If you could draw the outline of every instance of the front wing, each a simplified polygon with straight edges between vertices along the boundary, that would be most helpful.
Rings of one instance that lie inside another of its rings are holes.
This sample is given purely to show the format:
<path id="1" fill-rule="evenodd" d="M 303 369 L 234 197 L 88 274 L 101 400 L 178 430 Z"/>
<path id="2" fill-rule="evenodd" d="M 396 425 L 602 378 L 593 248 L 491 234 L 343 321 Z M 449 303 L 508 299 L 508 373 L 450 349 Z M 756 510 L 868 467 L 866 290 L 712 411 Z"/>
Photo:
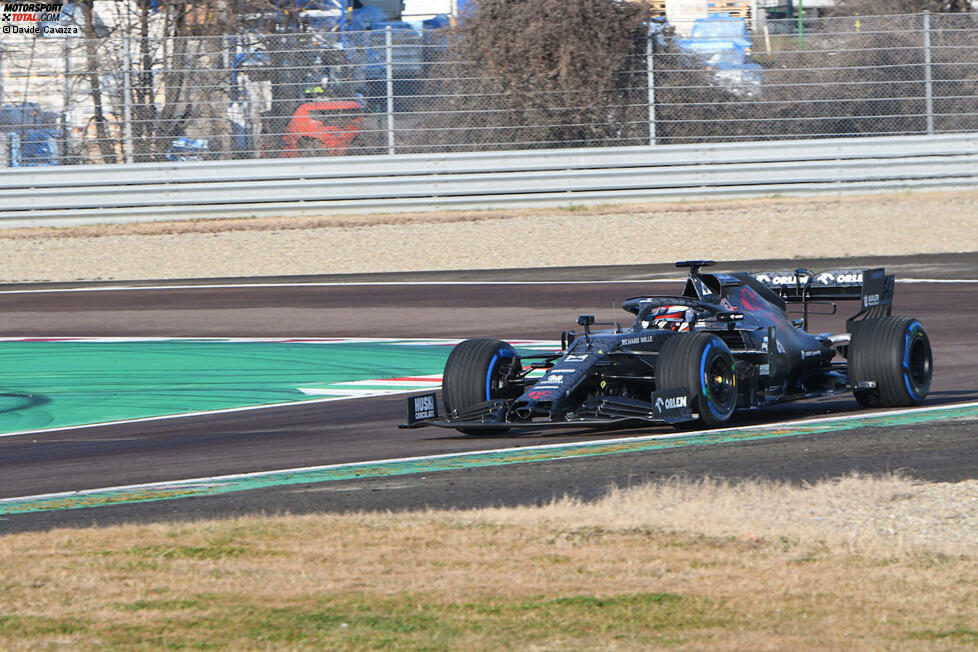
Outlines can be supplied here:
<path id="1" fill-rule="evenodd" d="M 407 421 L 399 428 L 417 428 L 431 426 L 450 428 L 475 428 L 488 431 L 496 429 L 502 430 L 518 427 L 541 428 L 574 427 L 607 427 L 632 423 L 664 425 L 694 420 L 699 416 L 689 410 L 686 387 L 653 392 L 649 402 L 620 397 L 602 396 L 590 397 L 562 419 L 551 419 L 540 417 L 528 419 L 515 419 L 509 416 L 509 402 L 502 399 L 496 399 L 474 405 L 461 412 L 453 411 L 450 415 L 443 417 L 439 414 L 437 396 L 433 393 L 409 397 L 407 407 Z"/>

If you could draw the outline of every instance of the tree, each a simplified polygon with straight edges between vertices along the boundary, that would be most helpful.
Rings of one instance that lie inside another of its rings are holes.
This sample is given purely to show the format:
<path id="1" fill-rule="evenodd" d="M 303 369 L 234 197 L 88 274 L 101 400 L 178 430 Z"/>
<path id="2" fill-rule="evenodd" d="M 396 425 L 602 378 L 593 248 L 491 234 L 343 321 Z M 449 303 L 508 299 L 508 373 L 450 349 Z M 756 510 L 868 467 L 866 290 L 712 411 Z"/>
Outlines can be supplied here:
<path id="1" fill-rule="evenodd" d="M 648 7 L 641 3 L 625 3 L 612 0 L 481 0 L 463 20 L 446 58 L 470 63 L 452 68 L 442 65 L 436 74 L 439 78 L 453 77 L 457 80 L 429 90 L 432 95 L 444 98 L 441 112 L 432 121 L 452 120 L 453 130 L 442 139 L 446 143 L 456 142 L 457 135 L 463 133 L 471 146 L 585 146 L 616 139 L 619 144 L 634 144 L 647 137 L 646 124 L 630 118 L 640 100 L 628 101 L 632 95 L 645 96 L 645 56 Z"/>
<path id="2" fill-rule="evenodd" d="M 109 135 L 104 110 L 100 76 L 98 44 L 93 4 L 95 0 L 83 0 L 81 4 L 84 26 L 86 63 L 88 76 L 94 108 L 93 120 L 95 125 L 97 145 L 102 159 L 107 163 L 113 163 L 117 160 L 113 142 Z"/>

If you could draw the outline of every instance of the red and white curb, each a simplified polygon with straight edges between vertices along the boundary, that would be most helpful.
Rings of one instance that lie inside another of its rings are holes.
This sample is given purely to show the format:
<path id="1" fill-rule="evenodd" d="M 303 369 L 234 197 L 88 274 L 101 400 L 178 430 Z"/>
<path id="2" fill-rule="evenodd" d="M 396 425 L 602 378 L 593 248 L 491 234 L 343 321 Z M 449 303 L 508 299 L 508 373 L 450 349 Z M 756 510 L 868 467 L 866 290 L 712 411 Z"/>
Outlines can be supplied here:
<path id="1" fill-rule="evenodd" d="M 363 380 L 335 383 L 319 388 L 299 387 L 298 391 L 311 396 L 327 396 L 357 398 L 358 397 L 377 396 L 402 393 L 406 391 L 436 390 L 441 387 L 442 375 L 437 373 L 432 375 L 416 376 L 370 380 Z"/>

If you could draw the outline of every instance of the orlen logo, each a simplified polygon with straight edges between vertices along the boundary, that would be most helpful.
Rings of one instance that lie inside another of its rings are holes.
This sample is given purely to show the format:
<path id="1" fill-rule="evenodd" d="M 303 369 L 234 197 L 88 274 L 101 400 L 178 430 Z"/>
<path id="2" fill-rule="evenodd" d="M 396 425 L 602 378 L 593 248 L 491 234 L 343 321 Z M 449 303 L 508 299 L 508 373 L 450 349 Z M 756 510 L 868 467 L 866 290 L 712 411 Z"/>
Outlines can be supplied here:
<path id="1" fill-rule="evenodd" d="M 863 275 L 862 272 L 841 273 L 837 275 L 833 274 L 830 272 L 825 272 L 818 275 L 816 279 L 820 284 L 827 285 L 834 283 L 840 284 L 853 283 L 862 283 L 863 279 Z"/>
<path id="2" fill-rule="evenodd" d="M 773 277 L 766 274 L 759 274 L 755 276 L 760 282 L 776 285 L 784 285 L 795 284 L 797 281 L 803 284 L 808 281 L 808 277 L 804 275 L 797 277 L 793 274 L 775 274 Z"/>
<path id="3" fill-rule="evenodd" d="M 803 284 L 807 283 L 809 277 L 805 275 L 799 276 L 795 276 L 793 273 L 792 275 L 780 276 L 776 276 L 773 283 L 780 284 L 792 284 L 797 282 Z"/>
<path id="4" fill-rule="evenodd" d="M 669 410 L 683 408 L 687 406 L 687 396 L 679 396 L 665 399 L 658 397 L 655 402 L 655 407 L 657 411 L 661 412 L 664 410 Z"/>

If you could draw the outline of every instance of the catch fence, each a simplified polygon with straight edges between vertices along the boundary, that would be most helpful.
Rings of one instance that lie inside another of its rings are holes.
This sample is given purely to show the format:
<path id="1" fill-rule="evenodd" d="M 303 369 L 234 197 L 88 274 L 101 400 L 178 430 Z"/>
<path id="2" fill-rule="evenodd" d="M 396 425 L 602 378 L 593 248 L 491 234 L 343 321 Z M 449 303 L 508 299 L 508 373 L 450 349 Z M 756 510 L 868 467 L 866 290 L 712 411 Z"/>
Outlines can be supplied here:
<path id="1" fill-rule="evenodd" d="M 298 32 L 161 38 L 129 29 L 106 29 L 100 38 L 10 37 L 0 41 L 0 135 L 2 166 L 60 165 L 461 152 L 677 144 L 978 132 L 978 13 L 807 19 L 801 35 L 792 21 L 767 21 L 767 30 L 750 35 L 749 49 L 699 51 L 670 31 L 654 30 L 644 48 L 623 60 L 618 74 L 602 88 L 567 88 L 515 93 L 504 81 L 486 74 L 478 62 L 469 59 L 452 29 L 430 30 L 387 29 L 363 32 Z"/>

